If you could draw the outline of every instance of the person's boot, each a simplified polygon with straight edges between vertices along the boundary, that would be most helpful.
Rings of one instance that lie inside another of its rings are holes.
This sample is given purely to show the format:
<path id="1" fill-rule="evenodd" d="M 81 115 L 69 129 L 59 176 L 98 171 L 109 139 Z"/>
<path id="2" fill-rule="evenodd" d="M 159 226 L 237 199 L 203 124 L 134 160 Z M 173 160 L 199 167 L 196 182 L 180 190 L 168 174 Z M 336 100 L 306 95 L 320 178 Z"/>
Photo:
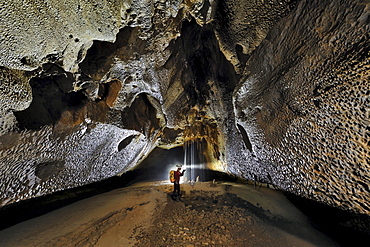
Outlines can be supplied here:
<path id="1" fill-rule="evenodd" d="M 173 200 L 177 200 L 176 199 L 178 196 L 177 192 L 175 191 L 174 190 L 171 196 Z"/>

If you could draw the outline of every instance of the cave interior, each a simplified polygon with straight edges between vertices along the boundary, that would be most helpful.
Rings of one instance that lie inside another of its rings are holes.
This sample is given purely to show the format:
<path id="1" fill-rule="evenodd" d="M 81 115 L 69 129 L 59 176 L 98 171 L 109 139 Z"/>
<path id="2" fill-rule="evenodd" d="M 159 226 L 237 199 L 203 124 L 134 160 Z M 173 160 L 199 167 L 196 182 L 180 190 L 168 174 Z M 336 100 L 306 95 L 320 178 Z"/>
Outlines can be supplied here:
<path id="1" fill-rule="evenodd" d="M 27 210 L 1 224 L 2 229 L 78 200 L 139 181 L 167 181 L 169 170 L 179 163 L 187 170 L 184 182 L 229 181 L 273 188 L 280 191 L 318 224 L 334 235 L 333 229 L 368 237 L 370 226 L 370 87 L 370 3 L 366 1 L 302 0 L 200 1 L 155 1 L 124 3 L 113 1 L 100 5 L 92 3 L 45 6 L 39 3 L 32 4 L 17 16 L 22 7 L 12 3 L 4 3 L 8 9 L 0 12 L 3 24 L 0 64 L 0 144 L 1 212 L 3 216 Z"/>

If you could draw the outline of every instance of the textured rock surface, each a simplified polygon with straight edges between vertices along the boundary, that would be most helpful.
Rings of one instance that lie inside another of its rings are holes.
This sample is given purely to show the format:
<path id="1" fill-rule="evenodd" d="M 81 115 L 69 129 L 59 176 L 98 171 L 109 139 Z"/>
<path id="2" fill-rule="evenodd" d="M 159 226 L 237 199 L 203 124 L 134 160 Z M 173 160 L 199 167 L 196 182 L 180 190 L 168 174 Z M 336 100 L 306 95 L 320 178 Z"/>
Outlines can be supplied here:
<path id="1" fill-rule="evenodd" d="M 138 164 L 157 146 L 169 148 L 181 145 L 190 140 L 202 140 L 209 168 L 231 173 L 244 178 L 270 183 L 282 189 L 341 208 L 363 214 L 370 214 L 369 195 L 369 104 L 369 55 L 370 4 L 366 1 L 226 1 L 104 1 L 74 1 L 64 2 L 40 0 L 29 4 L 10 2 L 0 3 L 1 33 L 0 56 L 0 151 L 1 205 L 96 181 L 125 172 Z"/>
<path id="2" fill-rule="evenodd" d="M 267 170 L 255 172 L 265 180 L 277 183 L 284 188 L 322 201 L 326 203 L 344 208 L 368 213 L 370 208 L 368 201 L 370 174 L 369 145 L 369 111 L 370 107 L 369 88 L 370 65 L 369 42 L 369 5 L 357 2 L 350 3 L 303 1 L 292 14 L 277 24 L 249 59 L 245 72 L 245 77 L 241 82 L 239 89 L 235 91 L 235 98 L 239 125 L 243 126 L 252 140 L 253 151 L 265 153 L 269 158 L 265 160 Z M 254 137 L 256 132 L 264 136 L 265 143 L 259 144 L 260 136 Z"/>

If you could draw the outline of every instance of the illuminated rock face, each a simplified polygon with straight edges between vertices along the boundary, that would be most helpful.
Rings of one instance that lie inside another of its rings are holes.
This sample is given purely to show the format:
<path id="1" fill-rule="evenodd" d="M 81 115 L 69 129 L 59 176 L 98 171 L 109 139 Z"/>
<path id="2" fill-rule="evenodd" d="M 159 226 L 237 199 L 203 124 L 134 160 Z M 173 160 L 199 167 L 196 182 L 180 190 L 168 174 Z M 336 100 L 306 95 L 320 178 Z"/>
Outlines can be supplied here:
<path id="1" fill-rule="evenodd" d="M 369 153 L 369 93 L 369 51 L 370 3 L 357 1 L 231 1 L 107 1 L 104 5 L 99 1 L 86 3 L 71 1 L 67 4 L 39 0 L 29 6 L 6 3 L 1 3 L 2 35 L 0 65 L 0 127 L 1 205 L 100 180 L 123 173 L 139 164 L 155 147 L 170 148 L 183 145 L 187 141 L 201 139 L 209 168 L 272 184 L 282 189 L 338 207 L 360 213 L 370 214 L 369 195 L 370 166 Z"/>
<path id="2" fill-rule="evenodd" d="M 237 121 L 246 131 L 252 143 L 252 148 L 258 160 L 262 155 L 264 165 L 250 167 L 262 180 L 276 184 L 287 190 L 310 197 L 328 204 L 369 214 L 370 148 L 369 137 L 370 87 L 369 78 L 370 74 L 369 33 L 370 28 L 369 5 L 360 2 L 339 3 L 332 1 L 316 2 L 302 1 L 292 13 L 275 25 L 248 60 L 244 76 L 234 94 Z"/>

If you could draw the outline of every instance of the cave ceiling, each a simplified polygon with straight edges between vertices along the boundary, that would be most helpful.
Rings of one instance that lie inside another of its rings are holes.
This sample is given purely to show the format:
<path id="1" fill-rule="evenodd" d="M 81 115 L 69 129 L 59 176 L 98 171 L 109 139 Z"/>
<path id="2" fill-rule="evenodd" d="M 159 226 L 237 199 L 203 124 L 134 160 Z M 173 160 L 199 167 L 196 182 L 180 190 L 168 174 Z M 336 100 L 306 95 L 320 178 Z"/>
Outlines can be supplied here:
<path id="1" fill-rule="evenodd" d="M 370 215 L 370 119 L 369 53 L 370 1 L 298 0 L 208 0 L 147 0 L 71 1 L 37 0 L 33 1 L 1 1 L 0 6 L 0 105 L 0 192 L 1 206 L 30 198 L 90 183 L 125 173 L 139 164 L 157 147 L 168 149 L 181 146 L 190 141 L 202 140 L 208 168 L 264 183 L 336 207 L 362 214 Z"/>

